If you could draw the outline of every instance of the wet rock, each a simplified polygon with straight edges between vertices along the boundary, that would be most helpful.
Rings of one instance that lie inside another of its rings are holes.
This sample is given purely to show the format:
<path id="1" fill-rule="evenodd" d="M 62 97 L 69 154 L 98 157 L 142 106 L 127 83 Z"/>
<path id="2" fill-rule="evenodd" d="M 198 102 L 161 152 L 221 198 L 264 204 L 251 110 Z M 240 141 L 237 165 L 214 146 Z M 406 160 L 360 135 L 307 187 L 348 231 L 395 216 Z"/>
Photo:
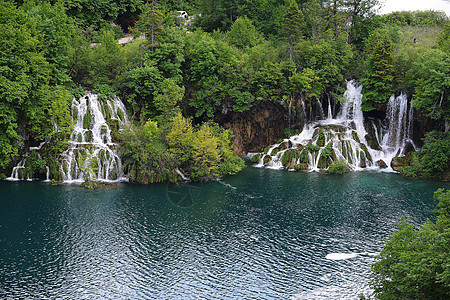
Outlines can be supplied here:
<path id="1" fill-rule="evenodd" d="M 366 162 L 364 159 L 362 159 L 359 164 L 359 167 L 362 168 L 366 168 L 367 167 Z"/>
<path id="2" fill-rule="evenodd" d="M 376 167 L 377 166 L 383 169 L 388 167 L 386 163 L 381 159 L 375 162 Z"/>
<path id="3" fill-rule="evenodd" d="M 410 152 L 408 152 L 407 155 L 406 155 L 402 157 L 394 157 L 391 162 L 391 168 L 396 171 L 400 171 L 401 168 L 406 166 L 410 166 L 411 165 L 414 151 Z"/>
<path id="4" fill-rule="evenodd" d="M 268 155 L 265 155 L 263 159 L 264 165 L 268 165 L 268 164 L 272 159 L 272 157 Z"/>
<path id="5" fill-rule="evenodd" d="M 301 163 L 294 165 L 294 170 L 299 171 L 307 171 L 308 169 L 308 165 L 305 163 Z"/>

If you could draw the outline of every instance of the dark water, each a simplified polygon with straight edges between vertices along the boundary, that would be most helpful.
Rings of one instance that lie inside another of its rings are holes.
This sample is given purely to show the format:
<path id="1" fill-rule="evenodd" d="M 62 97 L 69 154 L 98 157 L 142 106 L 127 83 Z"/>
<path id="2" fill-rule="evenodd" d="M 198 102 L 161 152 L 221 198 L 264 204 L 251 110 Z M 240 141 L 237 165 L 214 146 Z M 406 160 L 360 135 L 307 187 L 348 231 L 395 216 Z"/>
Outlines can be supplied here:
<path id="1" fill-rule="evenodd" d="M 238 176 L 225 178 L 220 182 L 142 186 L 127 184 L 91 191 L 72 185 L 52 186 L 42 182 L 0 182 L 0 298 L 85 298 L 134 299 L 138 298 L 167 299 L 352 299 L 362 292 L 367 291 L 367 278 L 373 253 L 381 251 L 381 241 L 394 231 L 393 223 L 403 215 L 415 222 L 422 222 L 433 217 L 433 192 L 439 187 L 450 188 L 448 184 L 407 179 L 395 174 L 361 172 L 338 176 L 294 173 L 248 167 Z M 325 259 L 331 253 L 354 254 L 352 258 L 341 260 Z"/>

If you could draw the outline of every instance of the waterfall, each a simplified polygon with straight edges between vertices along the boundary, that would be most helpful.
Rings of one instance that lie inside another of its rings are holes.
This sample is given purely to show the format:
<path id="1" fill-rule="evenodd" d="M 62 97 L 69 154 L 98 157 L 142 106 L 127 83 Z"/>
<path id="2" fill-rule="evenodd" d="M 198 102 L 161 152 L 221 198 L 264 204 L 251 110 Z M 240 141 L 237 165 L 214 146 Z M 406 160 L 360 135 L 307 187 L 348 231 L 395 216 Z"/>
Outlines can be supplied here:
<path id="1" fill-rule="evenodd" d="M 74 129 L 68 141 L 68 149 L 61 154 L 61 159 L 60 170 L 63 180 L 68 183 L 75 182 L 81 183 L 87 179 L 108 182 L 128 181 L 123 176 L 121 160 L 117 151 L 118 145 L 112 142 L 112 138 L 111 134 L 114 130 L 119 132 L 129 123 L 124 104 L 116 96 L 112 99 L 101 99 L 95 94 L 88 92 L 79 99 L 73 98 L 71 108 L 72 120 L 74 123 Z M 30 147 L 28 151 L 13 169 L 11 175 L 7 180 L 31 180 L 33 176 L 27 168 L 27 162 L 32 152 L 37 151 L 38 158 L 41 158 L 39 151 L 44 145 L 50 141 L 48 138 L 37 147 Z M 45 181 L 50 181 L 50 169 L 46 166 L 46 177 Z M 55 130 L 58 130 L 55 124 Z"/>
<path id="2" fill-rule="evenodd" d="M 30 174 L 30 171 L 26 169 L 26 164 L 32 152 L 33 151 L 37 151 L 38 158 L 42 158 L 39 152 L 44 145 L 50 141 L 50 138 L 47 138 L 47 139 L 40 143 L 40 145 L 35 147 L 29 147 L 28 151 L 23 155 L 23 157 L 13 169 L 11 173 L 11 176 L 6 178 L 6 180 L 13 181 L 26 180 L 31 181 L 32 179 L 33 174 Z M 48 166 L 45 166 L 47 170 L 47 178 L 48 180 L 49 170 Z"/>
<path id="3" fill-rule="evenodd" d="M 341 109 L 334 119 L 332 116 L 330 99 L 329 101 L 327 118 L 317 121 L 313 121 L 305 125 L 302 132 L 270 147 L 267 152 L 260 154 L 260 161 L 257 166 L 278 169 L 284 168 L 291 169 L 297 168 L 310 171 L 318 171 L 327 169 L 336 161 L 344 161 L 351 170 L 360 170 L 370 168 L 385 168 L 384 163 L 391 172 L 390 164 L 393 157 L 403 154 L 407 142 L 417 149 L 411 140 L 413 110 L 412 105 L 408 103 L 406 95 L 402 94 L 397 97 L 393 96 L 389 99 L 386 120 L 371 121 L 375 137 L 381 149 L 371 149 L 366 140 L 367 134 L 364 124 L 364 117 L 361 109 L 362 99 L 362 86 L 354 81 L 348 81 Z"/>
<path id="4" fill-rule="evenodd" d="M 331 104 L 330 97 L 328 97 L 328 108 L 327 119 L 331 120 L 333 118 Z"/>
<path id="5" fill-rule="evenodd" d="M 19 161 L 19 162 L 13 169 L 10 177 L 6 178 L 6 180 L 13 181 L 15 181 L 29 179 L 29 177 L 25 178 L 26 175 L 27 177 L 25 165 L 28 157 L 26 157 Z"/>
<path id="6" fill-rule="evenodd" d="M 69 146 L 67 150 L 62 153 L 62 162 L 60 169 L 64 182 L 82 182 L 87 179 L 108 182 L 124 181 L 122 169 L 121 160 L 117 151 L 117 144 L 112 142 L 111 131 L 111 126 L 120 131 L 128 122 L 128 120 L 125 108 L 119 98 L 109 99 L 99 99 L 98 95 L 88 92 L 79 99 L 74 98 L 71 106 L 72 118 L 75 122 L 74 129 L 68 142 Z"/>

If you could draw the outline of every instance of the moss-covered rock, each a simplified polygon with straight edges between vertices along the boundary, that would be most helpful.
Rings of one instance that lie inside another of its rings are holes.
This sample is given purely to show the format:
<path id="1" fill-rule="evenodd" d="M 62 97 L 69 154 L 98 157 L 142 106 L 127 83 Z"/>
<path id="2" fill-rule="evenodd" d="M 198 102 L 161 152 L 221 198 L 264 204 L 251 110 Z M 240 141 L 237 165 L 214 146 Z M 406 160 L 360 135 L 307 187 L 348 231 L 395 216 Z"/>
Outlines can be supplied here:
<path id="1" fill-rule="evenodd" d="M 251 158 L 251 162 L 254 163 L 259 163 L 259 162 L 261 159 L 261 154 L 255 154 L 257 155 L 253 155 Z"/>
<path id="2" fill-rule="evenodd" d="M 284 142 L 282 143 L 277 147 L 272 150 L 271 154 L 272 156 L 277 154 L 280 151 L 284 150 L 288 148 L 288 142 Z"/>
<path id="3" fill-rule="evenodd" d="M 395 171 L 400 171 L 402 167 L 411 166 L 413 158 L 414 152 L 408 152 L 405 156 L 401 157 L 394 157 L 391 162 L 391 168 Z"/>
<path id="4" fill-rule="evenodd" d="M 263 162 L 265 166 L 269 164 L 268 163 L 272 160 L 272 157 L 268 155 L 265 155 L 263 159 Z"/>
<path id="5" fill-rule="evenodd" d="M 296 164 L 293 166 L 294 170 L 299 171 L 307 171 L 308 169 L 308 165 L 305 163 L 298 163 L 300 164 Z"/>
<path id="6" fill-rule="evenodd" d="M 295 149 L 289 149 L 284 152 L 282 158 L 282 165 L 286 168 L 292 168 L 296 161 L 299 156 L 299 151 Z"/>
<path id="7" fill-rule="evenodd" d="M 326 173 L 331 174 L 342 174 L 346 173 L 350 171 L 350 169 L 347 164 L 343 161 L 342 160 L 338 160 L 331 164 L 330 166 L 326 171 Z"/>

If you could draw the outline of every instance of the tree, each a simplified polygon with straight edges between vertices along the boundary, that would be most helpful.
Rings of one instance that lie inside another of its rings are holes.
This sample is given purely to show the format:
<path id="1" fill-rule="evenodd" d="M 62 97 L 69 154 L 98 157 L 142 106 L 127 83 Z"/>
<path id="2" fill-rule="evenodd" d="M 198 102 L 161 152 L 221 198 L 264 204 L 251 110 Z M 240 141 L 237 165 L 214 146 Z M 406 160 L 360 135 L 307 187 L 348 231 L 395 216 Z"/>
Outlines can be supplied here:
<path id="1" fill-rule="evenodd" d="M 439 34 L 438 37 L 438 43 L 440 47 L 441 50 L 448 53 L 450 52 L 450 21 L 447 21 L 444 26 L 444 31 Z"/>
<path id="2" fill-rule="evenodd" d="M 218 140 L 213 134 L 212 130 L 207 124 L 203 124 L 200 128 L 196 133 L 193 139 L 192 143 L 193 151 L 192 149 L 193 169 L 193 177 L 203 177 L 218 176 L 218 169 L 220 160 L 220 156 L 218 148 Z"/>
<path id="3" fill-rule="evenodd" d="M 193 129 L 191 120 L 184 118 L 179 112 L 173 119 L 171 124 L 171 128 L 165 139 L 169 147 L 171 152 L 175 154 L 178 158 L 180 165 L 186 164 L 191 156 L 192 150 L 192 144 L 194 131 Z"/>
<path id="4" fill-rule="evenodd" d="M 251 20 L 246 17 L 248 16 L 244 16 L 238 18 L 233 24 L 231 28 L 228 32 L 227 35 L 229 39 L 231 44 L 241 49 L 253 47 L 259 43 L 261 39 L 256 29 Z"/>
<path id="5" fill-rule="evenodd" d="M 375 30 L 371 35 L 366 50 L 368 57 L 365 62 L 366 68 L 366 73 L 364 77 L 361 81 L 363 84 L 363 92 L 364 96 L 363 101 L 363 110 L 373 110 L 373 103 L 383 103 L 387 101 L 393 90 L 394 74 L 394 69 L 393 65 L 394 57 L 394 46 L 388 34 L 379 30 Z"/>
<path id="6" fill-rule="evenodd" d="M 373 21 L 376 20 L 375 15 L 375 11 L 379 4 L 379 0 L 342 0 L 342 5 L 344 9 L 347 13 L 350 23 L 349 42 L 355 45 L 361 49 L 365 41 L 376 26 L 373 26 Z"/>
<path id="7" fill-rule="evenodd" d="M 291 1 L 285 15 L 283 19 L 282 32 L 289 44 L 289 55 L 290 59 L 293 59 L 293 50 L 295 46 L 299 41 L 299 40 L 303 38 L 304 22 L 303 13 L 299 9 L 296 1 Z"/>
<path id="8" fill-rule="evenodd" d="M 440 119 L 442 118 L 447 121 L 450 120 L 450 54 L 437 49 L 430 49 L 418 57 L 414 64 L 413 68 L 408 76 L 414 78 L 415 86 L 415 94 L 413 100 L 414 107 L 426 114 L 433 119 Z"/>
<path id="9" fill-rule="evenodd" d="M 154 116 L 155 109 L 154 102 L 154 96 L 159 89 L 159 84 L 162 80 L 162 75 L 156 66 L 154 61 L 145 61 L 143 66 L 134 69 L 130 71 L 126 85 L 134 113 L 140 114 L 142 118 L 147 119 Z"/>
<path id="10" fill-rule="evenodd" d="M 159 9 L 158 4 L 156 0 L 152 0 L 152 1 L 148 3 L 144 11 L 140 16 L 140 19 L 137 25 L 140 31 L 141 31 L 146 35 L 146 39 L 150 41 L 150 46 L 153 52 L 156 45 L 157 38 L 162 30 L 163 28 L 163 12 Z"/>
<path id="11" fill-rule="evenodd" d="M 73 38 L 76 33 L 76 29 L 72 18 L 68 17 L 62 1 L 58 1 L 53 5 L 46 1 L 37 2 L 30 0 L 25 2 L 23 8 L 27 14 L 36 20 L 37 29 L 44 35 L 42 42 L 42 48 L 45 56 L 50 65 L 51 71 L 50 84 L 64 84 L 70 81 L 68 74 L 69 70 L 69 58 L 71 57 L 73 50 L 72 46 L 73 42 Z"/>
<path id="12" fill-rule="evenodd" d="M 161 112 L 166 123 L 166 124 L 176 115 L 181 111 L 177 105 L 182 99 L 184 95 L 185 89 L 184 87 L 179 87 L 173 80 L 169 79 L 164 79 L 160 87 L 160 92 L 156 96 L 154 100 L 155 106 L 157 110 Z"/>
<path id="13" fill-rule="evenodd" d="M 8 167 L 13 159 L 18 153 L 22 140 L 21 135 L 31 131 L 35 132 L 47 119 L 45 108 L 48 100 L 48 87 L 50 68 L 42 48 L 42 34 L 37 28 L 36 20 L 28 16 L 22 8 L 17 8 L 9 2 L 1 1 L 0 8 L 0 54 L 0 169 Z"/>
<path id="14" fill-rule="evenodd" d="M 427 133 L 424 140 L 424 144 L 421 150 L 413 153 L 410 163 L 411 165 L 403 167 L 400 170 L 403 174 L 414 177 L 419 176 L 426 178 L 443 179 L 447 176 L 448 177 L 450 162 L 450 133 L 448 132 L 430 131 L 432 132 Z"/>
<path id="15" fill-rule="evenodd" d="M 450 191 L 439 190 L 434 193 L 434 199 L 439 201 L 434 212 L 438 215 L 435 223 L 427 221 L 419 230 L 415 224 L 408 223 L 404 218 L 396 225 L 397 231 L 386 241 L 383 249 L 372 267 L 371 285 L 374 289 L 375 296 L 380 299 L 449 299 L 450 293 Z"/>

